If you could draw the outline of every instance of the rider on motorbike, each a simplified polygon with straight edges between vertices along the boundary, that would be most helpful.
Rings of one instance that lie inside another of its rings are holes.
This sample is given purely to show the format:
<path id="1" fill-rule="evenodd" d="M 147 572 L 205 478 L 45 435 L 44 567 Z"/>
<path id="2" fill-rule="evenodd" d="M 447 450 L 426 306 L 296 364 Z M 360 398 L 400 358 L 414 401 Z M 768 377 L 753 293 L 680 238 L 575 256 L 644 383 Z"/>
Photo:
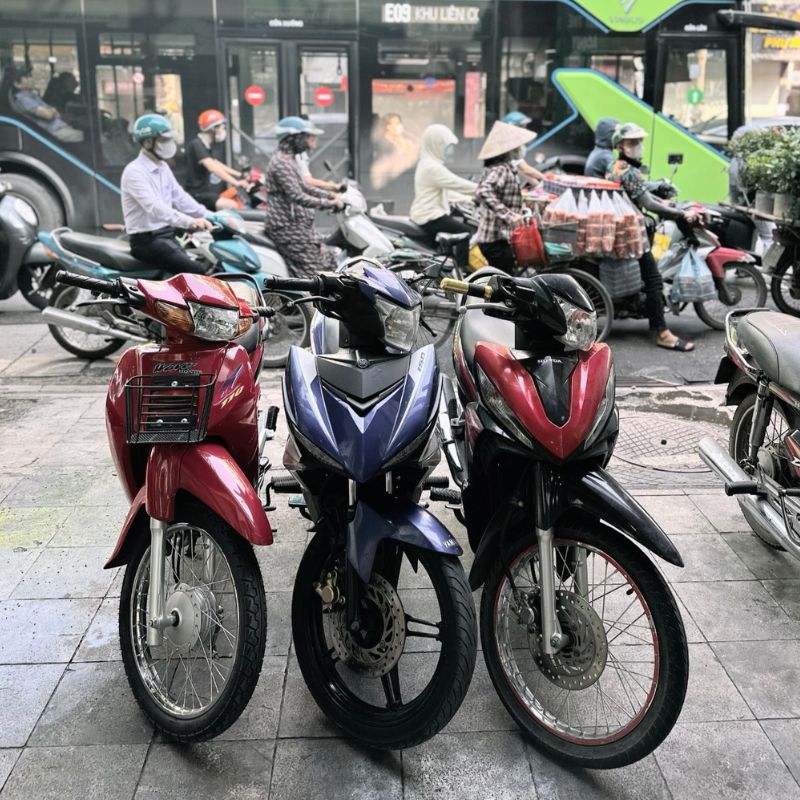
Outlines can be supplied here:
<path id="1" fill-rule="evenodd" d="M 190 194 L 211 211 L 229 208 L 238 208 L 234 199 L 220 196 L 225 184 L 243 188 L 247 187 L 247 181 L 241 179 L 241 173 L 224 164 L 225 151 L 223 143 L 227 137 L 227 123 L 225 115 L 217 109 L 207 109 L 198 116 L 199 134 L 187 145 L 187 178 L 186 187 Z"/>
<path id="2" fill-rule="evenodd" d="M 274 242 L 279 252 L 286 260 L 294 276 L 314 276 L 319 270 L 335 269 L 335 259 L 314 228 L 314 210 L 319 209 L 342 210 L 345 202 L 335 193 L 315 188 L 304 183 L 295 157 L 309 149 L 308 137 L 323 134 L 313 124 L 297 116 L 282 118 L 276 127 L 278 147 L 269 164 L 265 180 L 268 199 L 265 221 L 265 232 Z"/>
<path id="3" fill-rule="evenodd" d="M 685 212 L 659 199 L 648 184 L 642 172 L 643 141 L 649 134 L 634 123 L 620 123 L 615 129 L 612 139 L 612 145 L 618 152 L 618 159 L 613 162 L 606 176 L 610 180 L 619 182 L 633 203 L 642 211 L 650 212 L 662 218 L 689 224 L 696 222 L 696 215 Z M 686 353 L 694 349 L 694 344 L 679 337 L 670 331 L 666 324 L 664 312 L 663 281 L 654 257 L 649 249 L 639 261 L 646 294 L 646 306 L 650 330 L 655 334 L 657 346 Z M 652 228 L 648 225 L 648 231 L 652 237 Z"/>
<path id="4" fill-rule="evenodd" d="M 121 179 L 121 199 L 125 228 L 129 236 L 131 254 L 142 261 L 157 264 L 164 269 L 176 273 L 185 272 L 204 273 L 206 268 L 188 256 L 176 239 L 175 229 L 211 230 L 212 224 L 206 219 L 207 209 L 190 196 L 178 183 L 167 161 L 175 156 L 177 149 L 174 130 L 166 118 L 158 114 L 149 113 L 137 118 L 133 128 L 133 138 L 142 146 L 139 155 L 125 167 Z"/>

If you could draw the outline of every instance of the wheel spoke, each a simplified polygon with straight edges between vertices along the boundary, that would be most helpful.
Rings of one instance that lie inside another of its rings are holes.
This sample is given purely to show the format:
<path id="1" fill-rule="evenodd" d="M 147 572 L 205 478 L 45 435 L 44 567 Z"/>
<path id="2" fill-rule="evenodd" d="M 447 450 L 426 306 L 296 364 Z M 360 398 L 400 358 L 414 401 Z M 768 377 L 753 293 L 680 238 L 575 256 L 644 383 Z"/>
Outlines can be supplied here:
<path id="1" fill-rule="evenodd" d="M 399 672 L 396 664 L 389 672 L 381 677 L 381 681 L 386 699 L 386 705 L 387 709 L 394 710 L 402 706 L 402 701 L 399 678 Z"/>

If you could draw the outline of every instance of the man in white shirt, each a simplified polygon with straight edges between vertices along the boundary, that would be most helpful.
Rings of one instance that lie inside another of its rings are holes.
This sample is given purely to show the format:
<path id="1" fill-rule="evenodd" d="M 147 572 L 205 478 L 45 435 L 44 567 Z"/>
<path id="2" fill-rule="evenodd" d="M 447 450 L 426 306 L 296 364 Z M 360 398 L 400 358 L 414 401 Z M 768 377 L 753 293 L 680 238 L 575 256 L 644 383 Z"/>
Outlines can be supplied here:
<path id="1" fill-rule="evenodd" d="M 167 162 L 176 155 L 177 149 L 174 130 L 166 118 L 157 114 L 145 114 L 134 122 L 133 137 L 142 147 L 138 156 L 124 168 L 121 180 L 122 204 L 125 228 L 129 236 L 131 252 L 134 257 L 161 267 L 170 272 L 205 273 L 204 266 L 187 255 L 176 239 L 175 228 L 198 230 L 209 230 L 213 227 L 206 217 L 207 209 L 188 194 L 178 183 Z"/>

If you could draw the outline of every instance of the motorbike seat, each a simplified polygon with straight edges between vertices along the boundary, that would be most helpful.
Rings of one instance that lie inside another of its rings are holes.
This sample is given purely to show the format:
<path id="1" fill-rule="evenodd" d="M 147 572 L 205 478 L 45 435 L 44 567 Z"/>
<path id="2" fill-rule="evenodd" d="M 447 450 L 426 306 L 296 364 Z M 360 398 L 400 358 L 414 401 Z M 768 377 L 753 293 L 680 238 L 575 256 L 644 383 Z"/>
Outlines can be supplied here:
<path id="1" fill-rule="evenodd" d="M 767 311 L 759 311 L 747 315 L 739 324 L 737 330 L 738 339 L 767 377 L 792 393 L 800 395 L 800 319 L 782 313 Z"/>
<path id="2" fill-rule="evenodd" d="M 59 236 L 60 243 L 68 250 L 75 254 L 96 262 L 107 268 L 128 272 L 159 269 L 154 265 L 148 264 L 132 256 L 128 242 L 116 239 L 70 231 Z"/>
<path id="3" fill-rule="evenodd" d="M 384 215 L 377 214 L 373 211 L 370 216 L 376 224 L 392 231 L 403 235 L 415 240 L 431 243 L 432 239 L 430 234 L 407 217 L 402 216 Z"/>
<path id="4" fill-rule="evenodd" d="M 514 348 L 516 337 L 516 329 L 513 322 L 495 317 L 489 316 L 476 309 L 465 311 L 460 326 L 460 341 L 467 366 L 471 371 L 474 366 L 475 350 L 479 342 L 495 343 L 508 348 Z M 468 302 L 470 306 L 484 302 L 470 298 Z"/>
<path id="5" fill-rule="evenodd" d="M 450 248 L 459 243 L 471 237 L 470 232 L 450 233 L 441 232 L 436 234 L 435 240 L 437 244 L 445 248 Z"/>

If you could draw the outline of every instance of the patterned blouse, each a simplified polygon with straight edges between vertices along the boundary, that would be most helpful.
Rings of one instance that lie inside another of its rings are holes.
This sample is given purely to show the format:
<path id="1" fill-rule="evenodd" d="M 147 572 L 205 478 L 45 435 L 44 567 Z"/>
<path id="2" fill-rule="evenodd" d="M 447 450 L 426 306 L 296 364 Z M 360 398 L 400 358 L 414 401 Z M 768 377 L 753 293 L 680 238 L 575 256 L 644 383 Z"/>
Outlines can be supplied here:
<path id="1" fill-rule="evenodd" d="M 477 242 L 493 242 L 501 240 L 510 241 L 512 231 L 511 216 L 521 214 L 523 210 L 523 199 L 516 171 L 510 162 L 504 162 L 484 169 L 475 194 L 476 199 L 480 207 L 480 218 L 476 238 Z"/>
<path id="2" fill-rule="evenodd" d="M 290 150 L 280 146 L 272 157 L 265 178 L 268 197 L 265 224 L 267 230 L 290 227 L 299 225 L 309 227 L 313 225 L 315 209 L 333 208 L 335 204 L 330 198 L 330 193 L 305 184 L 301 176 L 295 156 Z"/>

